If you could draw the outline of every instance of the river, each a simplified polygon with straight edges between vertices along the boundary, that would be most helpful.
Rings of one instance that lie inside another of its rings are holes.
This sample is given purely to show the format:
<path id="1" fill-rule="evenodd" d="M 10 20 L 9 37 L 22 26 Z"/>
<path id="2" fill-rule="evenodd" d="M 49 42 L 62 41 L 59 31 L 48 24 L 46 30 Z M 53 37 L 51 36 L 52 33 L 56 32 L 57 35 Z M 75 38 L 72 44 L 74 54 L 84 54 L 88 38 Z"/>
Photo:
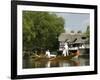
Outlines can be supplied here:
<path id="1" fill-rule="evenodd" d="M 47 68 L 54 67 L 64 67 L 77 66 L 88 66 L 89 64 L 89 59 L 88 55 L 83 55 L 85 56 L 81 56 L 78 58 L 74 58 L 70 60 L 63 60 L 59 61 L 61 60 L 57 61 L 49 61 L 43 60 L 45 61 L 36 61 L 32 58 L 27 58 L 23 59 L 23 67 L 24 69 L 33 68 L 45 68 L 49 67 Z"/>

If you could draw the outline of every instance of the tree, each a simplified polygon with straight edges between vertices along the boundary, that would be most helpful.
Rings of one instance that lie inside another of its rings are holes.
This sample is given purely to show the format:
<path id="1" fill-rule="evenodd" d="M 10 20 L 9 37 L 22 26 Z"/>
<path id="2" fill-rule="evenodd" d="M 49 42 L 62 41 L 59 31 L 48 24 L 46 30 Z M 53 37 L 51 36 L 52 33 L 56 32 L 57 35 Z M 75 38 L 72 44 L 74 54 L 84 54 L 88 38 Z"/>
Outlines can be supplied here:
<path id="1" fill-rule="evenodd" d="M 90 43 L 90 26 L 88 25 L 86 30 L 84 34 L 88 40 L 87 43 Z"/>
<path id="2" fill-rule="evenodd" d="M 90 26 L 88 24 L 85 34 L 87 38 L 90 38 Z"/>
<path id="3" fill-rule="evenodd" d="M 62 17 L 58 17 L 56 14 L 47 12 L 41 12 L 27 11 L 23 11 L 23 44 L 24 48 L 22 49 L 26 50 L 24 49 L 32 50 L 34 48 L 45 49 L 49 49 L 53 50 L 58 48 L 58 37 L 60 34 L 60 33 L 64 32 L 64 21 Z"/>

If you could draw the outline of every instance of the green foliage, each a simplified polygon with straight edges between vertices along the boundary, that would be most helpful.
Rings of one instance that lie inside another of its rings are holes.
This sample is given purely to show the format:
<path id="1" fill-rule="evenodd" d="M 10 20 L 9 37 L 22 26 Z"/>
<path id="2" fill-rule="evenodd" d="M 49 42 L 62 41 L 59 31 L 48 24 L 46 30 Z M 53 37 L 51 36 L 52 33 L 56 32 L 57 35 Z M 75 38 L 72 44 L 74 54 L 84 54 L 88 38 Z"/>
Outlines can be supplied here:
<path id="1" fill-rule="evenodd" d="M 87 26 L 86 35 L 89 39 L 90 36 L 90 26 Z"/>
<path id="2" fill-rule="evenodd" d="M 90 26 L 87 26 L 87 28 L 85 34 L 87 38 L 90 38 Z"/>
<path id="3" fill-rule="evenodd" d="M 60 34 L 60 33 L 64 32 L 64 21 L 62 17 L 58 17 L 56 14 L 47 12 L 41 12 L 27 11 L 23 11 L 23 48 L 24 46 L 23 50 L 24 49 L 32 50 L 34 48 L 38 48 L 42 49 L 41 48 L 45 49 L 49 49 L 53 50 L 58 48 L 58 37 Z"/>
<path id="4" fill-rule="evenodd" d="M 84 37 L 85 35 L 87 39 L 88 37 L 88 44 L 90 40 L 90 26 L 88 25 L 86 30 L 84 34 Z"/>

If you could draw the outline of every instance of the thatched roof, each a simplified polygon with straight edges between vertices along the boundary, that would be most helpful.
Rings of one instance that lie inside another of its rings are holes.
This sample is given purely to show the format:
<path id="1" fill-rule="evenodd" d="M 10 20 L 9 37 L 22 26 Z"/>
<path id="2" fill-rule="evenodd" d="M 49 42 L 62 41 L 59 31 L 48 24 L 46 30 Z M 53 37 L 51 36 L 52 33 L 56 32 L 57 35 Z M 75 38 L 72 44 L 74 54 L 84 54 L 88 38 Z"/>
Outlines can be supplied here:
<path id="1" fill-rule="evenodd" d="M 88 39 L 80 39 L 82 38 L 78 39 L 74 42 L 77 43 L 86 43 Z"/>
<path id="2" fill-rule="evenodd" d="M 86 37 L 81 33 L 63 33 L 59 36 L 58 40 L 61 42 L 67 42 L 74 43 L 72 42 L 77 43 L 83 43 L 88 40 L 84 39 L 82 39 L 82 37 Z"/>

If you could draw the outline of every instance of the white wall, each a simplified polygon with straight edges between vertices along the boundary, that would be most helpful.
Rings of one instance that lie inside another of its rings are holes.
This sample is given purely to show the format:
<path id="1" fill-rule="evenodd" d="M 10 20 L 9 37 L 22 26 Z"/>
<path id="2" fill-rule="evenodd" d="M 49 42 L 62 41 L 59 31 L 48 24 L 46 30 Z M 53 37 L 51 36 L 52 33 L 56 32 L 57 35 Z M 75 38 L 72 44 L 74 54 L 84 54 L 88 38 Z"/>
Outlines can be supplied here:
<path id="1" fill-rule="evenodd" d="M 11 65 L 10 61 L 11 63 L 10 58 L 11 60 L 10 53 L 11 55 L 10 50 L 10 39 L 11 25 L 10 26 L 11 21 L 10 6 L 10 0 L 0 0 L 0 80 L 10 80 L 10 65 Z M 100 74 L 99 74 L 97 75 L 91 75 L 77 76 L 61 77 L 45 78 L 33 79 L 36 80 L 48 80 L 46 79 L 51 80 L 100 80 Z M 44 1 L 53 2 L 68 3 L 83 4 L 93 4 L 93 5 L 97 4 L 99 8 L 98 14 L 100 14 L 100 4 L 99 6 L 100 0 L 32 0 L 35 1 Z M 100 27 L 98 27 L 98 34 L 100 34 Z M 99 18 L 98 21 L 100 21 L 100 15 L 97 17 Z M 98 61 L 98 65 L 100 68 L 100 64 Z M 100 23 L 98 23 L 98 26 L 100 26 Z M 100 41 L 100 40 L 100 36 L 98 40 L 99 41 Z M 100 53 L 100 51 L 98 48 L 99 51 L 98 53 Z M 100 58 L 97 60 L 100 61 Z M 100 69 L 99 68 L 99 73 L 100 73 Z M 100 42 L 99 42 L 97 43 L 99 44 L 100 43 Z M 98 55 L 99 57 L 100 55 L 100 54 Z M 100 47 L 99 45 L 99 49 Z M 32 78 L 31 80 L 33 80 Z"/>

